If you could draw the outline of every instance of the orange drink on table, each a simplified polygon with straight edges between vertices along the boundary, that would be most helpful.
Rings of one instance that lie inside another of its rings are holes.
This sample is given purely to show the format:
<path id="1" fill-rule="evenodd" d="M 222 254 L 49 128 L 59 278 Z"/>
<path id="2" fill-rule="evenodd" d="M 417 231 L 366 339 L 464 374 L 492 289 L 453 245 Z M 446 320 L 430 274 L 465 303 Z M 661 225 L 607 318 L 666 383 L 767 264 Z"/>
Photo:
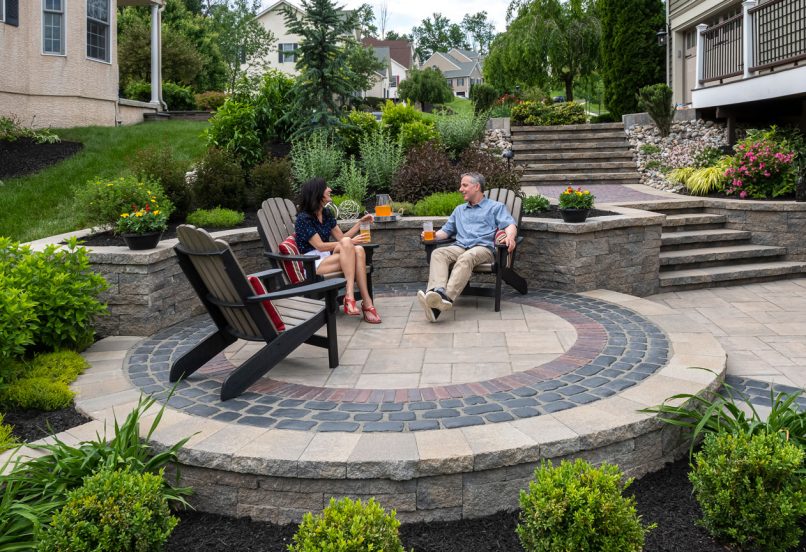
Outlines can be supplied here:
<path id="1" fill-rule="evenodd" d="M 423 237 L 424 241 L 433 241 L 435 238 L 435 233 L 433 229 L 433 221 L 424 221 L 423 224 Z"/>
<path id="2" fill-rule="evenodd" d="M 392 210 L 391 199 L 388 194 L 377 194 L 377 200 L 375 208 L 375 216 L 380 217 L 392 217 Z"/>

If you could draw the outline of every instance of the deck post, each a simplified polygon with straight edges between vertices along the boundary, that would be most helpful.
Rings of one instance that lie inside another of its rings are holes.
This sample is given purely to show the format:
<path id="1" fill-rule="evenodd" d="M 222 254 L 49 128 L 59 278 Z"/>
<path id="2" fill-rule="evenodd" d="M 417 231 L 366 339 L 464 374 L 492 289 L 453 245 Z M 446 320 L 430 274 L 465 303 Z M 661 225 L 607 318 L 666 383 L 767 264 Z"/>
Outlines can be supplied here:
<path id="1" fill-rule="evenodd" d="M 746 0 L 742 2 L 743 12 L 743 26 L 742 30 L 743 50 L 743 79 L 751 77 L 750 68 L 753 64 L 753 58 L 754 54 L 753 47 L 753 31 L 752 22 L 753 16 L 750 10 L 757 5 L 757 0 Z"/>
<path id="2" fill-rule="evenodd" d="M 707 24 L 702 23 L 696 26 L 697 33 L 696 52 L 696 74 L 695 89 L 703 88 L 704 62 L 704 32 L 709 28 Z"/>

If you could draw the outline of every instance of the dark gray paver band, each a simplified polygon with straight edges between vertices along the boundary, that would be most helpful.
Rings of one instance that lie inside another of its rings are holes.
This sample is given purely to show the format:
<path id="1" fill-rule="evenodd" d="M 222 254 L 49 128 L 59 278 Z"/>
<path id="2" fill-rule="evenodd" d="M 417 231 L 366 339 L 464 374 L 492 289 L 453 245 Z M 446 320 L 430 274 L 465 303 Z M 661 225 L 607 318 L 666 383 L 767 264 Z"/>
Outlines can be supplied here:
<path id="1" fill-rule="evenodd" d="M 177 384 L 175 394 L 167 401 L 172 407 L 192 415 L 247 425 L 308 431 L 399 432 L 461 427 L 502 422 L 556 412 L 609 397 L 645 379 L 666 364 L 670 354 L 667 336 L 653 323 L 631 310 L 594 298 L 553 290 L 537 290 L 525 296 L 505 295 L 506 300 L 548 311 L 570 323 L 577 332 L 577 341 L 566 353 L 555 359 L 518 373 L 475 383 L 404 389 L 355 389 L 315 387 L 273 380 L 270 373 L 239 397 L 225 402 L 219 400 L 220 378 L 234 366 L 220 354 L 192 377 Z M 164 401 L 172 386 L 167 380 L 171 361 L 190 349 L 213 331 L 212 323 L 205 314 L 159 332 L 140 343 L 126 360 L 125 370 L 133 384 Z M 414 290 L 407 287 L 379 289 L 378 295 L 410 295 Z"/>

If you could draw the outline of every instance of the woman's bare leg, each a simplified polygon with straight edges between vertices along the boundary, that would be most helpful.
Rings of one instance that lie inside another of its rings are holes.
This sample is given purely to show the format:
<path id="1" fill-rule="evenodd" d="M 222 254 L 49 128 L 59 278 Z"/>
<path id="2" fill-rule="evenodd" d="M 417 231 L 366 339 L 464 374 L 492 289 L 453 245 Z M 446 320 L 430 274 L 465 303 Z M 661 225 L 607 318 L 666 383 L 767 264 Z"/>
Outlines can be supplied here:
<path id="1" fill-rule="evenodd" d="M 373 307 L 373 301 L 368 289 L 366 270 L 366 256 L 364 248 L 360 246 L 355 246 L 355 277 L 362 300 L 362 305 L 365 307 Z"/>

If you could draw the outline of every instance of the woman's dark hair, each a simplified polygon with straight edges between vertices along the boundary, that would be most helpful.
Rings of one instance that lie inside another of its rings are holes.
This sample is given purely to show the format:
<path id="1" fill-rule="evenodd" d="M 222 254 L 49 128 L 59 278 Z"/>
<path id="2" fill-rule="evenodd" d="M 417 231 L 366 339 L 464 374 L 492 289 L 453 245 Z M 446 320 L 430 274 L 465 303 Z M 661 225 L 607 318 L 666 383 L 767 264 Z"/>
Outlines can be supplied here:
<path id="1" fill-rule="evenodd" d="M 317 177 L 306 182 L 301 186 L 300 193 L 300 199 L 298 208 L 302 212 L 306 212 L 313 217 L 321 207 L 321 202 L 324 196 L 327 185 L 326 181 L 322 178 Z"/>

